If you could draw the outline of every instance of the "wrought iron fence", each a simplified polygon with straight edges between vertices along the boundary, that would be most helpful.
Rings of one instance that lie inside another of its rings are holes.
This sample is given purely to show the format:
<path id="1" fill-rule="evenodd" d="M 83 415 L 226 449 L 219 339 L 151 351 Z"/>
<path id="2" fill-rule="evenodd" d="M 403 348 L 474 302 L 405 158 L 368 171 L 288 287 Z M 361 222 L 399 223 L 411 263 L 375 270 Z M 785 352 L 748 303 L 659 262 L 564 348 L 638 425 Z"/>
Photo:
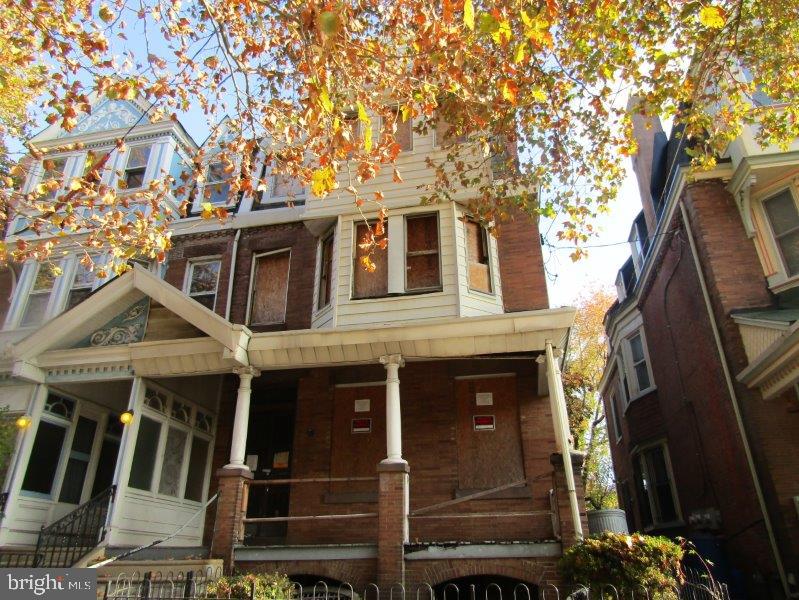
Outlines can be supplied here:
<path id="1" fill-rule="evenodd" d="M 653 589 L 640 586 L 634 589 L 619 589 L 610 585 L 555 586 L 551 584 L 511 583 L 507 581 L 492 581 L 490 577 L 483 577 L 479 583 L 445 583 L 434 586 L 426 583 L 408 586 L 397 584 L 382 588 L 373 583 L 357 589 L 349 583 L 332 585 L 322 581 L 308 585 L 293 582 L 290 594 L 283 597 L 269 597 L 269 600 L 381 600 L 420 600 L 631 600 L 731 600 L 726 585 L 716 582 L 711 578 L 703 579 L 696 576 L 688 578 L 680 587 Z M 154 572 L 122 574 L 100 583 L 103 600 L 267 600 L 257 597 L 254 583 L 246 594 L 221 597 L 209 594 L 209 583 L 221 576 L 221 571 L 209 568 L 201 571 L 159 573 Z"/>

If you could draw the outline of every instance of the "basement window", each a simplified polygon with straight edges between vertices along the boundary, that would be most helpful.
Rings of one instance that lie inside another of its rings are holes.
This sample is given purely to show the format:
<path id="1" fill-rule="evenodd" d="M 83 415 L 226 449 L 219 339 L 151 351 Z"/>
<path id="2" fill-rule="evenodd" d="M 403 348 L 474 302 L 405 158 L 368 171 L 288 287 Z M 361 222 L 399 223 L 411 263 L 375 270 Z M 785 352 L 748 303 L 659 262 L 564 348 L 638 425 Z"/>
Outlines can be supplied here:
<path id="1" fill-rule="evenodd" d="M 468 267 L 468 275 L 469 289 L 489 294 L 493 293 L 488 236 L 485 228 L 475 221 L 465 220 Z"/>
<path id="2" fill-rule="evenodd" d="M 260 255 L 254 257 L 252 269 L 248 325 L 271 325 L 285 323 L 290 260 L 290 250 L 284 250 Z"/>

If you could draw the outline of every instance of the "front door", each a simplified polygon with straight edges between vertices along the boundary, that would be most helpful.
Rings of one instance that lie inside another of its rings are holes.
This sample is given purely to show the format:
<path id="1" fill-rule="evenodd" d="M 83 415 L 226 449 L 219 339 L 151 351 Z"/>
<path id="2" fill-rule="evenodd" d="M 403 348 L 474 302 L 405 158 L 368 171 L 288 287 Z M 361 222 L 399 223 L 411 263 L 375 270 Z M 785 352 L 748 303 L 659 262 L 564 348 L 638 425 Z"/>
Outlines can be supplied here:
<path id="1" fill-rule="evenodd" d="M 251 408 L 247 444 L 246 461 L 252 470 L 255 481 L 264 481 L 291 478 L 291 457 L 294 429 L 294 402 L 297 391 L 292 389 L 279 392 L 271 390 L 263 395 L 269 397 L 269 401 L 263 403 L 257 397 Z M 250 487 L 247 517 L 288 517 L 290 485 L 278 484 L 276 485 L 255 485 Z M 246 543 L 253 545 L 280 543 L 286 538 L 287 523 L 282 521 L 248 525 L 245 534 Z"/>

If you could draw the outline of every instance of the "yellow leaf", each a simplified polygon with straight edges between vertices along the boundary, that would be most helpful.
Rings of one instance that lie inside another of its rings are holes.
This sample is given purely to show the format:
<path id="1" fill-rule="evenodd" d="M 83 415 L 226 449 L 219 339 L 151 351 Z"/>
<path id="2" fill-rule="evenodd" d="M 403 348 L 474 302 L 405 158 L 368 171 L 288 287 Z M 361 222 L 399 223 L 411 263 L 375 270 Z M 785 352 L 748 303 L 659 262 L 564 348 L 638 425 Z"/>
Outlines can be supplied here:
<path id="1" fill-rule="evenodd" d="M 312 173 L 311 189 L 313 194 L 318 197 L 323 198 L 332 190 L 335 188 L 336 184 L 335 172 L 331 166 L 327 166 L 316 170 Z"/>
<path id="2" fill-rule="evenodd" d="M 410 106 L 403 105 L 401 108 L 402 121 L 405 122 L 412 116 L 412 110 Z"/>
<path id="3" fill-rule="evenodd" d="M 709 28 L 719 29 L 724 27 L 725 23 L 725 14 L 723 9 L 718 6 L 711 5 L 702 7 L 699 17 L 701 24 Z"/>
<path id="4" fill-rule="evenodd" d="M 362 103 L 359 100 L 357 103 L 358 115 L 358 119 L 366 125 L 371 125 L 371 120 L 368 115 Z"/>
<path id="5" fill-rule="evenodd" d="M 80 180 L 76 178 L 71 181 L 69 188 L 72 191 L 77 191 L 81 189 L 82 185 Z"/>
<path id="6" fill-rule="evenodd" d="M 518 64 L 524 61 L 526 48 L 524 42 L 517 47 L 514 57 L 514 64 Z"/>
<path id="7" fill-rule="evenodd" d="M 474 17 L 474 9 L 473 5 L 472 0 L 465 0 L 464 5 L 464 23 L 469 29 L 473 31 L 475 26 Z"/>
<path id="8" fill-rule="evenodd" d="M 533 87 L 530 91 L 533 99 L 539 102 L 546 102 L 548 99 L 547 95 L 543 89 L 539 87 Z"/>
<path id="9" fill-rule="evenodd" d="M 506 80 L 503 84 L 502 89 L 502 95 L 504 99 L 513 104 L 517 103 L 516 102 L 516 95 L 518 87 L 517 87 L 516 83 L 510 80 Z"/>
<path id="10" fill-rule="evenodd" d="M 204 219 L 211 219 L 213 216 L 213 205 L 209 202 L 203 202 L 201 206 L 202 209 L 201 216 Z"/>
<path id="11" fill-rule="evenodd" d="M 327 113 L 333 113 L 333 105 L 329 97 L 328 93 L 327 88 L 322 88 L 319 94 L 319 100 L 322 107 Z"/>
<path id="12" fill-rule="evenodd" d="M 512 37 L 512 32 L 509 21 L 503 19 L 498 25 L 498 29 L 491 34 L 493 39 L 495 43 L 500 44 L 504 44 L 510 41 Z"/>
<path id="13" fill-rule="evenodd" d="M 371 152 L 373 143 L 373 132 L 372 128 L 371 123 L 365 127 L 364 138 L 364 148 L 366 152 Z"/>

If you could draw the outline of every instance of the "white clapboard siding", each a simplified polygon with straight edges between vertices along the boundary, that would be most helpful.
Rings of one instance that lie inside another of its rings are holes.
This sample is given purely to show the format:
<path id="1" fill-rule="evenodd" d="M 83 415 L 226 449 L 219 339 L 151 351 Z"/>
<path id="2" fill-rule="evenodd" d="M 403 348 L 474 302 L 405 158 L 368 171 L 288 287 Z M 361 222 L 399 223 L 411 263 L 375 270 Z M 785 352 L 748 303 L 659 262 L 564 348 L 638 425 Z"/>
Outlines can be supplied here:
<path id="1" fill-rule="evenodd" d="M 173 533 L 191 518 L 203 506 L 198 503 L 183 503 L 178 500 L 171 500 L 147 494 L 141 494 L 129 488 L 125 488 L 118 509 L 120 513 L 118 518 L 119 528 L 114 531 L 113 545 L 134 546 L 162 538 Z M 199 515 L 176 537 L 163 544 L 167 546 L 182 546 L 201 545 L 204 522 L 204 515 Z"/>

